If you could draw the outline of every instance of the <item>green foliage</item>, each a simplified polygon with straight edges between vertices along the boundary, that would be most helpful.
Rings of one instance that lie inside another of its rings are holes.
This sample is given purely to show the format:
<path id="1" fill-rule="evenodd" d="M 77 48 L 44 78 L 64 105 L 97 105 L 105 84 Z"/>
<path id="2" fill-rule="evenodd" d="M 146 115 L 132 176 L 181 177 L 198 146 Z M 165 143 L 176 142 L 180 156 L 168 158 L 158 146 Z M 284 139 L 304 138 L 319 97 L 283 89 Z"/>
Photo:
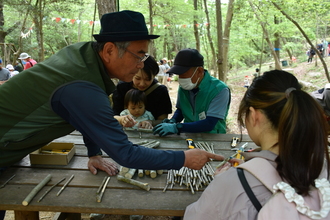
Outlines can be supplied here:
<path id="1" fill-rule="evenodd" d="M 35 58 L 38 53 L 36 33 L 36 26 L 32 26 L 34 11 L 38 9 L 36 3 L 42 1 L 43 33 L 46 58 L 66 46 L 81 41 L 87 41 L 92 40 L 92 34 L 99 32 L 100 26 L 95 24 L 93 33 L 89 21 L 94 21 L 94 10 L 95 4 L 94 0 L 32 0 L 30 5 L 28 1 L 14 0 L 4 0 L 4 16 L 5 22 L 3 28 L 4 32 L 10 30 L 5 39 L 6 43 L 13 43 L 18 47 L 21 33 L 27 33 L 32 27 L 32 31 L 28 37 L 22 39 L 22 50 L 30 53 Z M 165 57 L 172 60 L 178 51 L 184 48 L 196 48 L 194 32 L 194 18 L 197 23 L 201 41 L 201 52 L 207 61 L 206 66 L 212 66 L 211 48 L 207 36 L 206 18 L 203 1 L 198 0 L 198 11 L 194 10 L 193 0 L 152 0 L 152 5 L 146 0 L 120 0 L 120 10 L 136 10 L 144 14 L 147 24 L 150 26 L 149 7 L 152 7 L 152 15 L 154 27 L 153 34 L 160 34 L 160 38 L 154 41 L 156 50 L 153 55 L 158 59 Z M 263 31 L 258 20 L 248 1 L 242 0 L 235 0 L 234 5 L 234 15 L 230 31 L 228 62 L 232 68 L 237 69 L 244 67 L 254 67 L 259 64 L 262 56 L 262 62 L 271 62 L 271 51 L 274 49 L 269 47 L 264 39 Z M 272 41 L 276 40 L 275 33 L 285 40 L 284 44 L 281 40 L 281 56 L 288 56 L 285 50 L 291 51 L 294 56 L 301 59 L 306 59 L 305 51 L 310 47 L 302 36 L 299 30 L 274 7 L 269 0 L 251 0 L 267 30 Z M 275 2 L 281 6 L 283 10 L 297 21 L 312 41 L 316 43 L 329 35 L 330 1 L 318 0 L 282 0 Z M 217 48 L 217 37 L 216 8 L 214 0 L 207 0 L 207 7 L 209 14 L 211 35 L 215 48 Z M 226 20 L 227 4 L 222 4 L 223 27 Z M 65 21 L 56 22 L 53 18 L 65 18 Z M 70 19 L 80 20 L 82 22 L 71 24 Z M 278 24 L 274 24 L 274 18 L 280 20 Z M 15 24 L 19 26 L 13 30 L 11 29 Z M 97 15 L 95 21 L 99 20 Z"/>

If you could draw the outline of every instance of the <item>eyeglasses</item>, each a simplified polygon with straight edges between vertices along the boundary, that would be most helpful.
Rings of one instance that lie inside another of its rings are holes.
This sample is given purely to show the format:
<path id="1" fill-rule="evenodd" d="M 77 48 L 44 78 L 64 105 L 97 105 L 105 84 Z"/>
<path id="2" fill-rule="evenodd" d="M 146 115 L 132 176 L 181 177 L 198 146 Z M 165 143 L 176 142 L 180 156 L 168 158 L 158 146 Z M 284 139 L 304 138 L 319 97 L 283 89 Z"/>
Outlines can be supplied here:
<path id="1" fill-rule="evenodd" d="M 127 49 L 125 50 L 134 56 L 139 59 L 138 63 L 141 63 L 145 61 L 150 55 L 148 54 L 146 54 L 142 57 L 139 56 Z"/>

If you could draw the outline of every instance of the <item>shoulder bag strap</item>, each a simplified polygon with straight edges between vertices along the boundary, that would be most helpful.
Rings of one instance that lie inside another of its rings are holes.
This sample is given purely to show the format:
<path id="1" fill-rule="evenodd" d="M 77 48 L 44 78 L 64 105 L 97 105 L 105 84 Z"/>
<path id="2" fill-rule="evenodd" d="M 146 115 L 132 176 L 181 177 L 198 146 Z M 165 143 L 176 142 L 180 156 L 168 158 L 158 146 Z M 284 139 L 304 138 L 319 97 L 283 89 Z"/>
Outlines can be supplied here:
<path id="1" fill-rule="evenodd" d="M 160 82 L 156 83 L 148 89 L 145 93 L 146 96 L 152 92 L 159 86 L 162 84 L 158 83 Z"/>
<path id="2" fill-rule="evenodd" d="M 242 168 L 237 168 L 237 170 L 238 176 L 243 187 L 250 200 L 258 212 L 259 212 L 262 207 L 262 206 L 256 197 L 247 181 L 245 176 L 244 171 Z"/>

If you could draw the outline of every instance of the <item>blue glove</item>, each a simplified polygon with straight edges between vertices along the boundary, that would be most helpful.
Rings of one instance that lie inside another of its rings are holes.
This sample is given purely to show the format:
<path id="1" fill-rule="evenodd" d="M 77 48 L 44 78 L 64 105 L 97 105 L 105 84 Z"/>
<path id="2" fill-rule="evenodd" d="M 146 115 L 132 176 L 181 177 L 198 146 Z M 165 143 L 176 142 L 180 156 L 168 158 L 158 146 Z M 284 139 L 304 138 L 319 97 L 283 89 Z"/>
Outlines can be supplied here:
<path id="1" fill-rule="evenodd" d="M 162 123 L 174 123 L 175 125 L 176 121 L 174 118 L 169 119 L 167 118 L 163 120 Z"/>
<path id="2" fill-rule="evenodd" d="M 177 134 L 178 132 L 178 128 L 177 130 L 176 124 L 170 123 L 172 124 L 168 123 L 162 123 L 160 124 L 159 124 L 153 128 L 153 133 L 154 135 L 159 134 L 159 136 L 164 136 L 172 134 Z"/>

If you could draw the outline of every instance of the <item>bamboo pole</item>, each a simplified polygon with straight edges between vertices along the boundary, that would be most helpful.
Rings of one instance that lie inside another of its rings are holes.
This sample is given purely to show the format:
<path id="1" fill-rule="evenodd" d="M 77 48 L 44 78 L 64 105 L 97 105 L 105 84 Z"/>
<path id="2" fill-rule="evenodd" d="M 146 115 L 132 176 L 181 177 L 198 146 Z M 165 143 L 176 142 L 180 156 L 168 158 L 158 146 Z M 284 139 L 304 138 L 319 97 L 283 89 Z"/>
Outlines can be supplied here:
<path id="1" fill-rule="evenodd" d="M 128 183 L 132 185 L 137 186 L 147 191 L 150 191 L 150 187 L 148 183 L 144 183 L 136 180 L 126 178 L 120 175 L 117 175 L 117 179 L 124 182 Z"/>
<path id="2" fill-rule="evenodd" d="M 23 201 L 22 204 L 25 206 L 27 206 L 30 202 L 41 189 L 50 181 L 52 176 L 50 175 L 52 174 L 49 174 L 35 187 L 34 188 Z"/>

